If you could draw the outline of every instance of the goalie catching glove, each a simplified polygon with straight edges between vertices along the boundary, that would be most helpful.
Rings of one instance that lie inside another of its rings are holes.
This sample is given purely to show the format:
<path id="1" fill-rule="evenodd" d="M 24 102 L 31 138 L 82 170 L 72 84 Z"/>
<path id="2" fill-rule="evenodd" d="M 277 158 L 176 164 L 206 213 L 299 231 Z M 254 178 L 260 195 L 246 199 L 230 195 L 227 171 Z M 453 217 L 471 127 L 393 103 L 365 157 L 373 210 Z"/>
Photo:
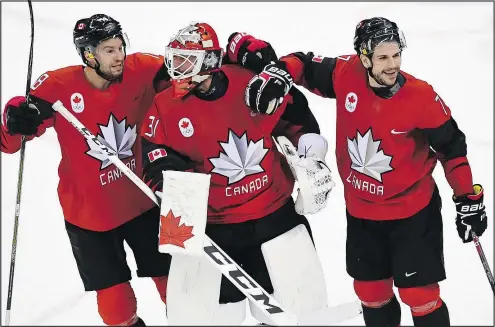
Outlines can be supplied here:
<path id="1" fill-rule="evenodd" d="M 327 141 L 320 134 L 307 133 L 300 137 L 297 150 L 289 140 L 285 136 L 280 136 L 276 139 L 281 149 L 289 164 L 295 179 L 298 181 L 298 194 L 295 203 L 295 210 L 299 215 L 313 214 L 317 213 L 325 207 L 328 200 L 328 196 L 335 185 L 331 176 L 331 171 L 324 161 L 327 151 Z"/>

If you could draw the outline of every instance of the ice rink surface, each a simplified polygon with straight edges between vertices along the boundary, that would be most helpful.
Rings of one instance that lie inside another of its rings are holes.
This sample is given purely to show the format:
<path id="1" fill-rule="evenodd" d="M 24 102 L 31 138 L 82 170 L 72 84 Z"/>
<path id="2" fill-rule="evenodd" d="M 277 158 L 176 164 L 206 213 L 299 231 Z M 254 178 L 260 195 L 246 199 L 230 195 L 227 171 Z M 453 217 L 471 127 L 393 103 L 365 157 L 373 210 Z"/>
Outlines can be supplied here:
<path id="1" fill-rule="evenodd" d="M 403 54 L 403 70 L 431 84 L 451 109 L 459 126 L 467 136 L 468 154 L 475 182 L 481 183 L 486 191 L 485 201 L 489 225 L 481 241 L 493 271 L 493 145 L 493 3 L 194 3 L 35 3 L 33 7 L 35 16 L 35 34 L 33 80 L 46 71 L 81 63 L 72 42 L 72 30 L 77 19 L 97 13 L 105 13 L 119 20 L 131 41 L 129 52 L 149 52 L 161 54 L 171 35 L 191 21 L 206 21 L 216 29 L 223 46 L 231 32 L 244 31 L 270 42 L 279 56 L 296 51 L 310 51 L 327 56 L 351 54 L 354 29 L 359 20 L 374 16 L 383 16 L 397 22 L 406 35 L 408 47 Z M 15 325 L 102 325 L 97 310 L 95 293 L 84 293 L 64 227 L 63 218 L 56 191 L 58 180 L 57 169 L 61 154 L 54 130 L 49 130 L 44 136 L 27 144 L 11 323 Z M 443 200 L 446 281 L 441 282 L 441 295 L 449 307 L 452 325 L 473 325 L 494 326 L 494 298 L 473 244 L 463 244 L 458 237 L 455 227 L 455 208 L 450 198 L 452 193 L 439 164 L 434 172 Z M 327 161 L 333 172 L 337 185 L 325 210 L 310 217 L 316 244 L 326 273 L 330 306 L 355 299 L 351 279 L 345 272 L 345 248 L 346 230 L 343 185 L 337 174 L 335 158 L 335 100 L 322 99 L 305 91 L 312 109 L 330 146 Z M 27 3 L 2 2 L 1 109 L 12 96 L 24 94 L 30 41 L 30 23 Z M 3 325 L 7 293 L 19 157 L 19 153 L 1 156 L 1 192 L 2 278 L 1 311 Z M 134 278 L 132 282 L 138 301 L 138 313 L 148 325 L 166 325 L 164 307 L 151 280 Z M 402 305 L 402 325 L 412 325 L 412 319 L 406 306 Z M 346 321 L 343 325 L 365 325 L 361 317 Z M 128 250 L 128 262 L 135 272 L 135 261 Z M 249 317 L 244 324 L 254 324 Z"/>

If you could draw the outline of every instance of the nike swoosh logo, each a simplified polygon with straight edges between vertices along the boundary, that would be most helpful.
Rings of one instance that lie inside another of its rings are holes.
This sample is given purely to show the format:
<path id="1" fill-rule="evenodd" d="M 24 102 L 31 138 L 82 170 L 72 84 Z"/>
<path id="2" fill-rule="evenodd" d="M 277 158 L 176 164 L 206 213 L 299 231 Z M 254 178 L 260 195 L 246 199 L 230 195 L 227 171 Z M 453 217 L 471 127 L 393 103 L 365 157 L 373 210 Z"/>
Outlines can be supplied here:
<path id="1" fill-rule="evenodd" d="M 406 131 L 397 131 L 394 129 L 392 129 L 391 132 L 393 134 L 405 134 L 408 132 Z"/>
<path id="2" fill-rule="evenodd" d="M 417 273 L 418 272 L 408 273 L 406 271 L 405 276 L 408 277 L 409 277 Z"/>

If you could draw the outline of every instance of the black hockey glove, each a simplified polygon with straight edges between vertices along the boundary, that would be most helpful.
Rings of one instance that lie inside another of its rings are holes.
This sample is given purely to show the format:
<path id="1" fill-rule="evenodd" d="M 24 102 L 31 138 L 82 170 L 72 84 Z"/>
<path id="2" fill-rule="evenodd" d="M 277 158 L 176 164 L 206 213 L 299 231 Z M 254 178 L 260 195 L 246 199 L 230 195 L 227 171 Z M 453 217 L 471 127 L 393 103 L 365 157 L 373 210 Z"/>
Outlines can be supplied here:
<path id="1" fill-rule="evenodd" d="M 162 159 L 158 159 L 156 162 L 150 163 L 144 163 L 143 168 L 143 179 L 150 188 L 154 191 L 161 191 L 163 187 L 163 176 L 162 171 L 166 169 L 166 160 Z M 160 152 L 160 149 L 155 150 Z"/>
<path id="2" fill-rule="evenodd" d="M 38 127 L 42 124 L 43 120 L 37 107 L 30 102 L 29 106 L 26 102 L 25 97 L 21 96 L 17 96 L 8 101 L 4 111 L 5 118 L 4 122 L 10 135 L 17 135 L 15 134 L 23 135 L 36 135 L 38 131 Z"/>
<path id="3" fill-rule="evenodd" d="M 294 84 L 292 76 L 287 71 L 286 63 L 282 61 L 275 61 L 265 67 L 261 73 L 255 76 L 250 80 L 246 89 L 245 90 L 245 103 L 254 111 L 258 113 L 269 114 L 273 114 L 282 103 L 284 98 Z"/>
<path id="4" fill-rule="evenodd" d="M 457 214 L 456 223 L 458 233 L 463 242 L 466 243 L 471 242 L 473 239 L 470 231 L 473 230 L 477 236 L 481 236 L 487 228 L 487 220 L 484 203 L 483 202 L 484 192 L 482 186 L 478 184 L 473 186 L 474 194 L 470 194 L 457 197 L 453 197 L 456 207 Z"/>
<path id="5" fill-rule="evenodd" d="M 189 159 L 170 148 L 163 145 L 155 144 L 148 141 L 148 140 L 144 138 L 142 139 L 143 159 L 143 181 L 154 191 L 162 191 L 163 185 L 163 171 L 169 170 L 184 171 L 192 169 L 192 164 Z"/>
<path id="6" fill-rule="evenodd" d="M 224 63 L 237 63 L 250 70 L 256 73 L 260 73 L 267 64 L 278 59 L 276 54 L 270 43 L 257 39 L 248 34 L 235 32 L 230 35 L 226 49 L 227 53 Z"/>

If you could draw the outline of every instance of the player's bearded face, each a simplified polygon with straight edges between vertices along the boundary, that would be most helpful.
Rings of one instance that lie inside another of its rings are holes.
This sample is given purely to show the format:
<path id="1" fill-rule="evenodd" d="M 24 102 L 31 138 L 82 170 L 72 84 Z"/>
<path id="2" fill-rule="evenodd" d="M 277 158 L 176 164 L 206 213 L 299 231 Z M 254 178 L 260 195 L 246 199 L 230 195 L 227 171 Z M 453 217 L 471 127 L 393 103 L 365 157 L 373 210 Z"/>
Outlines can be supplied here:
<path id="1" fill-rule="evenodd" d="M 100 68 L 101 72 L 107 75 L 114 77 L 119 77 L 123 73 L 125 54 L 125 50 L 121 38 L 112 38 L 114 39 L 105 40 L 99 44 L 96 50 L 96 58 L 100 64 Z"/>
<path id="2" fill-rule="evenodd" d="M 401 50 L 396 42 L 384 42 L 375 47 L 372 57 L 372 62 L 373 66 L 372 70 L 372 74 L 375 80 L 380 84 L 384 86 L 393 86 L 396 82 L 397 77 L 400 69 L 401 63 Z"/>

